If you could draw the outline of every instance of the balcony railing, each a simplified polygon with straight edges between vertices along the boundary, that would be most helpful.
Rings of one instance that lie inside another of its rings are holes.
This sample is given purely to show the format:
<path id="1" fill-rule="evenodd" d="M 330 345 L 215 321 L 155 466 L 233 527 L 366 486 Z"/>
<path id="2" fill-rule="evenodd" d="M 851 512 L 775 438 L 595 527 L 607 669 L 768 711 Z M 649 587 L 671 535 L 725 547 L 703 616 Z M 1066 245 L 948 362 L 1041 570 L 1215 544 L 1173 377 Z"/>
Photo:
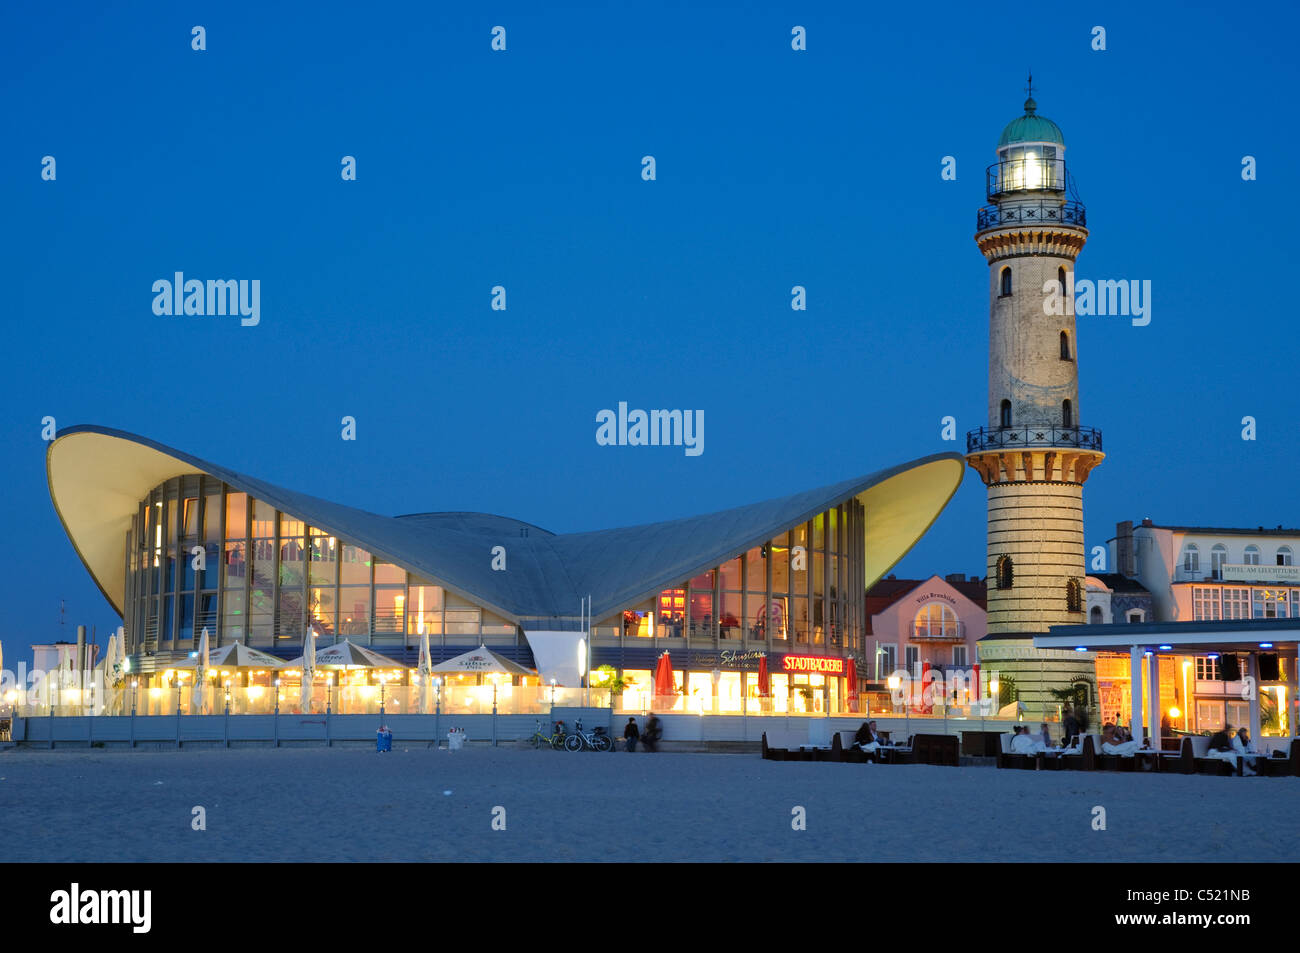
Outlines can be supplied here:
<path id="1" fill-rule="evenodd" d="M 949 620 L 940 622 L 924 622 L 914 623 L 912 629 L 912 641 L 964 641 L 966 637 L 964 622 L 959 620 Z"/>
<path id="2" fill-rule="evenodd" d="M 1013 224 L 1066 224 L 1086 227 L 1086 208 L 1081 202 L 1070 201 L 1063 204 L 1052 202 L 1041 202 L 1034 204 L 1017 204 L 1004 207 L 990 205 L 980 209 L 977 214 L 977 231 Z"/>
<path id="3" fill-rule="evenodd" d="M 987 197 L 991 200 L 1007 192 L 1040 190 L 1065 192 L 1069 181 L 1064 158 L 1019 157 L 994 163 L 986 168 Z"/>
<path id="4" fill-rule="evenodd" d="M 1100 431 L 1093 428 L 1081 427 L 1013 427 L 996 429 L 984 428 L 967 432 L 967 452 L 994 450 L 1043 448 L 1075 448 L 1102 451 L 1102 436 Z"/>

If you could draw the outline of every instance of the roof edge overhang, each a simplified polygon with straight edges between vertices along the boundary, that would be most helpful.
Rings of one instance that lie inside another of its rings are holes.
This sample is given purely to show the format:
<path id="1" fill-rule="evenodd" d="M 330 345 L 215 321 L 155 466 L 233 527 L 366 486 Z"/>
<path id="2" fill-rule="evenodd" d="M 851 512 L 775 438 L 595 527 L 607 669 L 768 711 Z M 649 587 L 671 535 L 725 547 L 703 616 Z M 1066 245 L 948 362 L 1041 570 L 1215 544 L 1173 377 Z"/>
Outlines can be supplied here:
<path id="1" fill-rule="evenodd" d="M 857 497 L 866 507 L 866 552 L 864 589 L 868 589 L 898 563 L 933 524 L 960 486 L 965 473 L 966 459 L 960 454 L 949 452 L 930 455 L 865 476 L 848 486 L 841 484 L 827 490 L 831 494 L 792 517 L 756 527 L 742 542 L 711 552 L 705 560 L 685 571 L 676 570 L 648 581 L 646 587 L 595 606 L 591 617 L 596 621 L 653 597 L 671 585 L 710 570 L 738 554 L 766 542 L 775 534 L 811 520 L 831 506 Z"/>
<path id="2" fill-rule="evenodd" d="M 141 500 L 154 488 L 169 479 L 192 472 L 211 476 L 343 539 L 365 546 L 369 552 L 517 624 L 517 615 L 474 592 L 446 581 L 432 568 L 399 554 L 364 530 L 340 527 L 330 515 L 312 511 L 317 499 L 282 489 L 132 433 L 91 425 L 79 425 L 60 430 L 46 449 L 46 478 L 51 501 L 70 542 L 101 593 L 120 616 L 124 616 L 126 560 L 125 537 Z M 394 519 L 353 509 L 375 519 Z"/>

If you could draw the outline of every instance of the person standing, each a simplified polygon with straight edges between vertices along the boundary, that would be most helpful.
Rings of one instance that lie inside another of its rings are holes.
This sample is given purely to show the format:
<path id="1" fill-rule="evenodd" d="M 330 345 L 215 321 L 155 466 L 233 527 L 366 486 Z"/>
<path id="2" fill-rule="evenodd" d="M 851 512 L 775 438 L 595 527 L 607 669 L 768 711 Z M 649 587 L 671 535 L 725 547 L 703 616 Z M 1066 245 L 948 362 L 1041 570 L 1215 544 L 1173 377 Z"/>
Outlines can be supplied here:
<path id="1" fill-rule="evenodd" d="M 647 721 L 645 732 L 641 734 L 640 740 L 647 751 L 654 752 L 658 750 L 657 746 L 662 733 L 662 728 L 659 719 L 651 712 Z"/>
<path id="2" fill-rule="evenodd" d="M 1079 724 L 1071 707 L 1067 704 L 1063 710 L 1062 722 L 1064 737 L 1062 743 L 1064 747 L 1070 747 L 1073 743 L 1079 732 Z"/>
<path id="3" fill-rule="evenodd" d="M 640 735 L 639 730 L 634 718 L 630 717 L 624 731 L 625 746 L 627 752 L 635 752 Z"/>

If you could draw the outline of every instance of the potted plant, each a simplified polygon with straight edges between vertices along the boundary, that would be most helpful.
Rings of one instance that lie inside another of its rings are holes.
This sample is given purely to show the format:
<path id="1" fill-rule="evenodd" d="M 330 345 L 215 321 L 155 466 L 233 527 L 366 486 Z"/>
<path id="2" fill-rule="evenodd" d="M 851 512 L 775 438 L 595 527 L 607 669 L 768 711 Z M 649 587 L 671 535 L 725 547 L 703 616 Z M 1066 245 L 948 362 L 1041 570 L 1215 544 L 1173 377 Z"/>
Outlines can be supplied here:
<path id="1" fill-rule="evenodd" d="M 619 675 L 613 666 L 606 664 L 594 668 L 592 674 L 592 685 L 607 689 L 610 693 L 610 701 L 611 707 L 617 710 L 622 708 L 622 694 L 631 681 Z"/>

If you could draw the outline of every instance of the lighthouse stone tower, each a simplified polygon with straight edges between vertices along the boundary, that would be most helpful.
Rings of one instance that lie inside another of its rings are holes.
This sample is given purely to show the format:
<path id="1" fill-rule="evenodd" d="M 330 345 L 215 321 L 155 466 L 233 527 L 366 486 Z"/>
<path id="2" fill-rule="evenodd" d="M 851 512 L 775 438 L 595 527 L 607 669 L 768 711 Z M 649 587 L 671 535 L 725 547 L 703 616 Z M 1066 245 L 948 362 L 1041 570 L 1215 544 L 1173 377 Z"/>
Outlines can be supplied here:
<path id="1" fill-rule="evenodd" d="M 987 206 L 979 210 L 975 240 L 989 265 L 988 425 L 967 434 L 967 460 L 987 485 L 988 632 L 995 633 L 1042 633 L 1051 625 L 1085 622 L 1085 559 L 1081 491 L 1090 472 L 1103 458 L 1100 431 L 1081 426 L 1075 322 L 1071 297 L 1075 262 L 1088 237 L 1085 208 L 1074 196 L 1060 127 L 1038 113 L 1031 89 L 1023 113 L 1004 128 L 997 149 L 997 161 L 987 168 Z M 1051 282 L 1061 283 L 1054 301 Z"/>

